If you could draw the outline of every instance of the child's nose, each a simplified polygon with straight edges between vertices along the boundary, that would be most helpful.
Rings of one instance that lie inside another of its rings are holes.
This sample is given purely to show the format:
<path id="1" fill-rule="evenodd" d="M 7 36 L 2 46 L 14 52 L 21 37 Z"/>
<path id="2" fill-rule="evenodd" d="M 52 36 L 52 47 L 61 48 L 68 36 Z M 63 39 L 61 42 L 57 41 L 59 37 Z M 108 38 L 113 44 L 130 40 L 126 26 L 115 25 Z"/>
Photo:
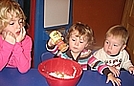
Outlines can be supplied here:
<path id="1" fill-rule="evenodd" d="M 79 44 L 78 40 L 77 42 L 76 40 L 75 45 L 78 46 Z"/>
<path id="2" fill-rule="evenodd" d="M 20 29 L 21 28 L 21 24 L 17 23 L 16 25 L 16 29 Z"/>
<path id="3" fill-rule="evenodd" d="M 109 44 L 108 49 L 112 49 L 112 45 L 110 45 Z"/>

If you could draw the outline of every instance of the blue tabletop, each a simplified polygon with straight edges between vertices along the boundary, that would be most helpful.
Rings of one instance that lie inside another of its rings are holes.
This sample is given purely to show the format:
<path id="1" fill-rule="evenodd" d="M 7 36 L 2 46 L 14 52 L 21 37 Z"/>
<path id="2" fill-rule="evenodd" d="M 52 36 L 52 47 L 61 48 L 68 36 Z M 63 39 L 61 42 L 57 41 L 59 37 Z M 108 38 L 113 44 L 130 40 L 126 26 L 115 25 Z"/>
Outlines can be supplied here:
<path id="1" fill-rule="evenodd" d="M 38 71 L 38 70 L 33 68 L 28 71 L 27 73 L 23 74 L 19 73 L 17 69 L 10 68 L 6 68 L 0 72 L 0 86 L 49 86 L 46 81 L 46 80 Z M 89 70 L 88 71 L 84 71 L 80 80 L 77 85 L 78 86 L 112 86 L 112 84 L 110 83 L 106 84 L 105 81 L 106 81 L 106 77 L 102 75 L 101 76 L 98 72 L 94 72 Z M 122 81 L 122 86 L 134 86 L 134 76 L 129 74 L 127 71 L 121 71 L 121 73 L 120 77 Z"/>

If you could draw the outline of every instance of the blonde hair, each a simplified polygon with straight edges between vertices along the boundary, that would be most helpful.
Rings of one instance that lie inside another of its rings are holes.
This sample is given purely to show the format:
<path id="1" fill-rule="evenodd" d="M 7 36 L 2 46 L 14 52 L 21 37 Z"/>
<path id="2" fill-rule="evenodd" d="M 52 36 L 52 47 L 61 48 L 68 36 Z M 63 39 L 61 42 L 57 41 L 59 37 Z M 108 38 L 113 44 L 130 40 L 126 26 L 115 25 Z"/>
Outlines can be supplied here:
<path id="1" fill-rule="evenodd" d="M 23 11 L 18 3 L 12 0 L 0 0 L 0 34 L 2 32 L 3 28 L 5 28 L 12 18 L 9 18 L 7 14 L 9 13 L 11 17 L 13 17 L 15 13 L 17 15 L 15 17 L 23 19 L 23 25 L 25 25 L 25 22 L 26 18 Z"/>
<path id="2" fill-rule="evenodd" d="M 66 40 L 67 44 L 69 40 L 69 39 L 72 34 L 73 31 L 77 30 L 79 33 L 78 37 L 85 36 L 83 37 L 87 38 L 88 42 L 88 47 L 87 45 L 86 49 L 91 48 L 89 47 L 93 44 L 94 40 L 93 32 L 91 28 L 87 25 L 85 24 L 83 24 L 80 22 L 77 23 L 72 25 L 68 31 L 67 33 Z"/>
<path id="3" fill-rule="evenodd" d="M 107 31 L 106 36 L 107 37 L 112 36 L 118 38 L 120 38 L 124 44 L 126 44 L 129 36 L 129 34 L 126 28 L 121 25 L 116 25 L 112 27 Z"/>

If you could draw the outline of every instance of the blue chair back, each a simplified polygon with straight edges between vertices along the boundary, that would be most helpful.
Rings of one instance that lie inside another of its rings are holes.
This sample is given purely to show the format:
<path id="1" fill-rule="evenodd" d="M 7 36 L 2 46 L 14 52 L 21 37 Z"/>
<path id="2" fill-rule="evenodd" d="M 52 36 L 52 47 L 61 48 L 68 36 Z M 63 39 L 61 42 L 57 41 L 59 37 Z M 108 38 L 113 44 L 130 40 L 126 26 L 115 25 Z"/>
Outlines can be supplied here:
<path id="1" fill-rule="evenodd" d="M 54 56 L 55 55 L 50 52 L 44 52 L 41 56 L 41 62 L 45 60 L 46 60 L 50 59 L 54 57 Z"/>

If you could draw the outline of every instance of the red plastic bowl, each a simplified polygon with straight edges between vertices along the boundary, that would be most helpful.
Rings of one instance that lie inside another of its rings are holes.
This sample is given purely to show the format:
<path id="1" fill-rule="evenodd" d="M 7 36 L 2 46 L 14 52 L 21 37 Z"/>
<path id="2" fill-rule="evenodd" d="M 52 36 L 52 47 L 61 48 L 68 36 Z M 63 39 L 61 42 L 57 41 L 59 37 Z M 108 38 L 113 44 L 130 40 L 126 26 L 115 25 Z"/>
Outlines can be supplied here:
<path id="1" fill-rule="evenodd" d="M 81 64 L 79 64 L 76 62 L 71 60 L 60 58 L 54 58 L 47 60 L 42 62 L 42 63 L 39 64 L 38 69 L 38 70 L 41 74 L 42 75 L 46 78 L 47 81 L 50 86 L 76 86 L 76 85 L 78 82 L 82 74 L 82 69 L 80 65 Z M 73 75 L 74 71 L 74 66 L 76 70 L 76 73 L 74 78 L 67 79 L 52 77 L 54 76 L 49 75 L 51 71 L 52 72 L 56 72 L 56 71 L 60 72 L 64 72 L 64 74 L 71 75 L 69 76 Z"/>

